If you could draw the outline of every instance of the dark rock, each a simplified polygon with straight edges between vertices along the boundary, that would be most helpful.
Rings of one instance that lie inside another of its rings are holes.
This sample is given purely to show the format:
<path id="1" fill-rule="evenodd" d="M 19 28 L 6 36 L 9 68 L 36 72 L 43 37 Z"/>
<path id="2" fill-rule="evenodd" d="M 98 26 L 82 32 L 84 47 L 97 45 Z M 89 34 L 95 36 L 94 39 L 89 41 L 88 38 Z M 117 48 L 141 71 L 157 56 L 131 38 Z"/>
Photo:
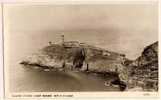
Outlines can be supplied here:
<path id="1" fill-rule="evenodd" d="M 137 81 L 137 86 L 141 86 L 144 90 L 149 91 L 149 90 L 151 91 L 152 90 L 157 91 L 158 89 L 158 84 L 157 86 L 158 82 L 158 42 L 156 42 L 146 47 L 142 53 L 140 57 L 139 57 L 134 61 L 130 64 L 128 65 L 130 66 L 129 70 L 130 74 L 129 73 L 130 77 L 128 78 L 131 78 L 133 82 Z M 136 77 L 136 80 L 133 79 L 133 77 Z M 131 84 L 130 82 L 129 84 Z"/>

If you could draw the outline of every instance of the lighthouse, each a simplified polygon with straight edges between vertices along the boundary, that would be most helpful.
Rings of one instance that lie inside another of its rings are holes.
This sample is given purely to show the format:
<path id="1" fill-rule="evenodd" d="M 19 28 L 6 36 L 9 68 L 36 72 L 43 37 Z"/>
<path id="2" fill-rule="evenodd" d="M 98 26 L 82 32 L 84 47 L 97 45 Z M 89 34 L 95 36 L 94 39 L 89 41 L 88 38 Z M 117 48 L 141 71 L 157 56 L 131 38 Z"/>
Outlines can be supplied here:
<path id="1" fill-rule="evenodd" d="M 62 44 L 64 44 L 64 35 L 61 35 L 62 40 Z"/>

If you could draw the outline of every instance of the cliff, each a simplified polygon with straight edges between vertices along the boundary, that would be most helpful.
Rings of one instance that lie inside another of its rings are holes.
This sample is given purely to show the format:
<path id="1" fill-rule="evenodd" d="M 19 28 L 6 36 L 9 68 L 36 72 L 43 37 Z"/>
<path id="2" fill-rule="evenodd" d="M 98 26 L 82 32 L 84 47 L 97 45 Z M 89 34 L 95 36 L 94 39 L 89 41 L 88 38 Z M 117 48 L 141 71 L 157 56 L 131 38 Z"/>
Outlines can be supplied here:
<path id="1" fill-rule="evenodd" d="M 46 69 L 54 71 L 64 71 L 68 70 L 73 71 L 81 71 L 91 73 L 103 74 L 106 77 L 110 77 L 107 75 L 111 75 L 116 77 L 111 79 L 111 83 L 123 84 L 122 85 L 124 90 L 127 85 L 128 87 L 127 91 L 157 91 L 158 89 L 158 42 L 156 42 L 146 47 L 145 48 L 139 57 L 135 60 L 128 60 L 125 56 L 124 54 L 120 54 L 115 52 L 113 52 L 100 48 L 90 45 L 84 43 L 80 43 L 76 41 L 70 41 L 68 42 L 61 43 L 55 44 L 50 44 L 37 52 L 27 57 L 22 61 L 19 63 L 21 64 L 29 66 L 28 65 L 33 65 L 29 67 L 35 66 L 39 67 L 43 69 Z M 120 82 L 117 81 L 118 79 Z"/>
<path id="2" fill-rule="evenodd" d="M 97 73 L 106 74 L 113 73 L 119 76 L 120 81 L 127 83 L 128 79 L 128 74 L 126 67 L 124 66 L 125 56 L 124 54 L 121 54 L 113 52 L 100 48 L 90 45 L 84 43 L 80 43 L 76 41 L 68 41 L 70 42 L 66 42 L 57 44 L 51 44 L 43 48 L 36 53 L 31 55 L 23 60 L 22 62 L 21 60 L 21 64 L 28 65 L 35 65 L 45 69 L 60 70 L 77 70 L 85 72 Z"/>
<path id="3" fill-rule="evenodd" d="M 129 78 L 129 88 L 140 87 L 143 89 L 141 90 L 148 91 L 157 91 L 158 89 L 158 42 L 156 42 L 146 47 L 145 48 L 142 53 L 140 57 L 139 57 L 134 61 L 130 64 L 129 65 L 129 69 L 130 73 Z"/>

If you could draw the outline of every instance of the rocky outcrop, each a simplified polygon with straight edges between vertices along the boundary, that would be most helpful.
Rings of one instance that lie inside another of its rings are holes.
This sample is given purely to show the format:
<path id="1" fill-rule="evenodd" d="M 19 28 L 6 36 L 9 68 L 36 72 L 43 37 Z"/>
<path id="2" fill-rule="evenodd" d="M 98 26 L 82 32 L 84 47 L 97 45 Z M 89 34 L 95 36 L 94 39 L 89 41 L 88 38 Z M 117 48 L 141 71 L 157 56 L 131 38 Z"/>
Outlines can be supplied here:
<path id="1" fill-rule="evenodd" d="M 146 47 L 143 51 L 140 57 L 139 57 L 134 61 L 130 64 L 129 65 L 129 69 L 130 73 L 129 78 L 129 88 L 140 87 L 145 91 L 157 91 L 158 89 L 158 42 L 156 42 Z"/>
<path id="2" fill-rule="evenodd" d="M 128 74 L 126 67 L 124 66 L 125 56 L 125 55 L 113 52 L 100 48 L 90 45 L 84 43 L 80 43 L 71 41 L 60 44 L 50 44 L 50 45 L 43 48 L 36 53 L 31 55 L 23 60 L 21 63 L 21 64 L 28 65 L 35 65 L 44 68 L 55 69 L 55 70 L 59 69 L 68 70 L 74 70 L 85 71 L 93 73 L 98 73 L 107 74 L 112 73 L 116 74 L 117 77 L 118 75 L 119 80 L 125 83 L 127 83 L 128 79 Z"/>
<path id="3" fill-rule="evenodd" d="M 133 61 L 134 60 L 128 60 L 125 56 L 124 54 L 120 54 L 115 52 L 113 52 L 100 48 L 90 45 L 84 43 L 80 43 L 76 41 L 68 41 L 70 42 L 66 42 L 58 44 L 50 44 L 50 45 L 43 48 L 36 53 L 33 54 L 27 57 L 22 61 L 20 63 L 24 65 L 32 65 L 40 67 L 44 69 L 48 69 L 57 71 L 74 70 L 86 72 L 91 73 L 103 74 L 105 76 L 111 75 L 116 77 L 111 79 L 111 83 L 116 84 L 121 84 L 120 89 L 124 90 L 127 84 L 128 88 L 127 91 L 157 91 L 158 89 L 158 42 L 156 42 L 146 47 L 143 51 L 140 57 Z"/>

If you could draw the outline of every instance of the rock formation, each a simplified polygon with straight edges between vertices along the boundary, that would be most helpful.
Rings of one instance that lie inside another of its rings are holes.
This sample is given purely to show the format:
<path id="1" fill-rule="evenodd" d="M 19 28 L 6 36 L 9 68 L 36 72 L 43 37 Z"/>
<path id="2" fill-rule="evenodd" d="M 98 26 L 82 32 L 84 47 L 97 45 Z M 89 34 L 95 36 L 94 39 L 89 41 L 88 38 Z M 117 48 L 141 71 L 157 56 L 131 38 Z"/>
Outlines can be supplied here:
<path id="1" fill-rule="evenodd" d="M 134 88 L 139 87 L 139 92 L 142 88 L 143 91 L 157 91 L 158 89 L 158 42 L 146 47 L 143 51 L 140 57 L 133 61 L 126 58 L 124 54 L 120 54 L 115 52 L 113 52 L 100 48 L 90 45 L 84 43 L 80 43 L 76 41 L 68 41 L 70 42 L 65 42 L 57 44 L 50 44 L 50 45 L 43 48 L 36 53 L 31 55 L 20 62 L 21 64 L 26 65 L 31 65 L 38 66 L 44 69 L 48 69 L 56 71 L 62 71 L 68 70 L 72 71 L 74 70 L 86 72 L 91 73 L 103 74 L 105 76 L 111 75 L 116 77 L 111 79 L 111 83 L 114 84 L 120 85 L 120 90 L 124 90 L 126 86 L 128 86 L 128 90 L 134 89 L 135 90 Z"/>
<path id="2" fill-rule="evenodd" d="M 146 47 L 143 51 L 140 57 L 139 57 L 134 61 L 130 64 L 129 65 L 129 69 L 130 73 L 129 78 L 129 88 L 140 87 L 142 87 L 142 90 L 145 91 L 157 91 L 158 89 L 158 42 L 156 42 Z"/>
<path id="3" fill-rule="evenodd" d="M 128 79 L 127 69 L 126 68 L 123 63 L 124 63 L 125 59 L 125 55 L 113 52 L 100 48 L 90 45 L 84 43 L 80 43 L 76 41 L 68 41 L 70 42 L 66 42 L 58 44 L 50 44 L 50 45 L 43 48 L 38 52 L 34 54 L 33 54 L 22 61 L 21 64 L 28 65 L 35 65 L 41 67 L 45 69 L 50 68 L 48 69 L 61 70 L 71 70 L 88 71 L 88 73 L 94 73 L 109 74 L 113 73 L 114 75 L 115 73 L 118 78 L 118 79 L 124 83 L 127 83 Z"/>

